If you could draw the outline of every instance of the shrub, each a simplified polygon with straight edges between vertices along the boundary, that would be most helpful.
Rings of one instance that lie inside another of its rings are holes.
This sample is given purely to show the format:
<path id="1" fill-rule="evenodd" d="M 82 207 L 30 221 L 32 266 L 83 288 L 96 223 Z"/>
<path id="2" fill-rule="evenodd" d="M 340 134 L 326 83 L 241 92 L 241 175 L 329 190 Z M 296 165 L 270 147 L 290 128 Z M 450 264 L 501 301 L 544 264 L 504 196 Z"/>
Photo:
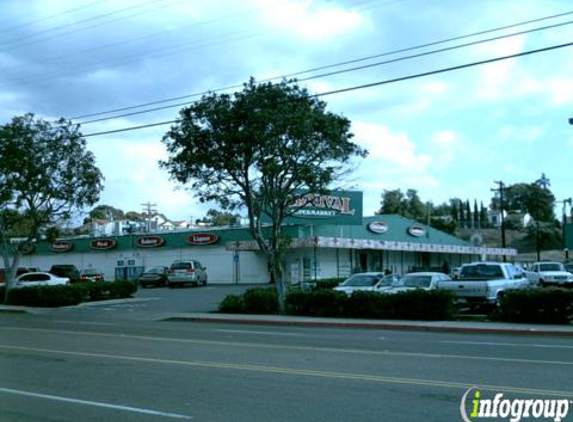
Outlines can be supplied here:
<path id="1" fill-rule="evenodd" d="M 223 300 L 218 306 L 219 312 L 226 313 L 244 313 L 244 306 L 243 299 L 242 295 L 227 295 Z"/>
<path id="2" fill-rule="evenodd" d="M 330 279 L 325 279 L 317 280 L 315 283 L 314 290 L 317 290 L 326 289 L 330 290 L 337 286 L 345 280 L 345 278 L 328 278 Z"/>
<path id="3" fill-rule="evenodd" d="M 101 282 L 108 286 L 108 299 L 115 299 L 128 298 L 133 296 L 137 290 L 137 284 L 133 282 L 129 281 L 119 280 L 109 283 Z"/>
<path id="4" fill-rule="evenodd" d="M 554 288 L 543 289 L 521 290 L 507 291 L 500 300 L 499 306 L 492 318 L 500 321 L 513 322 L 555 324 L 568 324 L 573 316 L 573 291 Z"/>
<path id="5" fill-rule="evenodd" d="M 347 299 L 344 293 L 331 290 L 320 289 L 309 292 L 292 292 L 288 293 L 286 299 L 287 313 L 293 315 L 319 316 L 323 317 L 334 316 L 340 316 L 344 301 Z"/>
<path id="6" fill-rule="evenodd" d="M 391 317 L 390 306 L 392 299 L 390 295 L 382 294 L 378 292 L 356 291 L 350 296 L 348 298 L 343 309 L 343 315 L 348 317 L 357 318 L 372 318 L 376 319 L 389 318 Z"/>
<path id="7" fill-rule="evenodd" d="M 414 290 L 410 291 L 402 292 L 396 294 L 388 295 L 390 300 L 388 304 L 390 315 L 386 318 L 417 320 L 450 320 L 456 318 L 456 309 L 454 305 L 455 297 L 452 292 L 441 290 Z"/>
<path id="8" fill-rule="evenodd" d="M 63 286 L 41 286 L 17 288 L 9 290 L 8 304 L 25 306 L 46 307 L 55 307 L 76 305 L 82 301 L 82 294 L 71 286 Z"/>
<path id="9" fill-rule="evenodd" d="M 39 286 L 11 289 L 9 294 L 8 303 L 14 305 L 45 307 L 55 307 L 75 305 L 81 302 L 123 298 L 131 297 L 137 289 L 137 284 L 127 281 L 117 281 L 112 283 L 104 282 L 77 283 L 72 285 L 52 286 Z"/>
<path id="10" fill-rule="evenodd" d="M 274 314 L 278 313 L 278 300 L 276 291 L 274 287 L 270 288 L 253 288 L 246 291 L 243 295 L 243 308 L 245 313 L 254 314 Z"/>

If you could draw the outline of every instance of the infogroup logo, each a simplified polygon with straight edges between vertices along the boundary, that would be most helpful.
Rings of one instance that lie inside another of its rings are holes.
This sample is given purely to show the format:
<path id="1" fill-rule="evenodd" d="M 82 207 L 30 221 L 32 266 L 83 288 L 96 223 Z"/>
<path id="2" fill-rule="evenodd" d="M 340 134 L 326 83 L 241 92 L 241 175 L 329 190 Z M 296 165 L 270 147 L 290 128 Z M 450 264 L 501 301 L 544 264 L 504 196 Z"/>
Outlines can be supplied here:
<path id="1" fill-rule="evenodd" d="M 487 399 L 482 397 L 482 394 L 477 387 L 472 387 L 465 392 L 461 399 L 460 408 L 461 417 L 464 422 L 475 422 L 489 418 L 507 419 L 511 422 L 519 422 L 523 419 L 536 419 L 551 420 L 555 422 L 559 422 L 566 418 L 570 407 L 573 403 L 567 399 L 512 399 L 504 398 L 504 393 L 497 393 L 491 398 Z"/>

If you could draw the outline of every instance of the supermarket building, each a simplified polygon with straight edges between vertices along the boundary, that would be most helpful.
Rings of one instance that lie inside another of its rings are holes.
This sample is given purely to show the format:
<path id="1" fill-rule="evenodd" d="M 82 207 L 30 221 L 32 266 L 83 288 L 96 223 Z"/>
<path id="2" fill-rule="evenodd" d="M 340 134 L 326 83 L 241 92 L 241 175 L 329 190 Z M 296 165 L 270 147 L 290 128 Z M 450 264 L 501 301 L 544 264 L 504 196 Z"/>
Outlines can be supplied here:
<path id="1" fill-rule="evenodd" d="M 319 225 L 315 216 L 340 217 L 334 214 L 306 210 L 307 220 L 302 217 L 283 227 L 283 234 L 292 240 L 284 262 L 287 281 L 291 283 L 336 277 L 346 277 L 356 271 L 382 271 L 387 269 L 398 274 L 425 269 L 441 270 L 446 264 L 450 267 L 477 260 L 501 260 L 504 255 L 510 259 L 517 253 L 515 249 L 477 246 L 411 219 L 392 214 L 361 218 L 361 208 L 359 214 L 350 225 L 322 218 Z M 168 266 L 175 260 L 196 259 L 206 266 L 210 284 L 242 284 L 269 283 L 267 259 L 261 252 L 247 227 L 208 229 L 101 237 L 96 238 L 84 237 L 59 240 L 53 243 L 39 242 L 22 256 L 20 265 L 35 265 L 46 271 L 54 264 L 74 264 L 80 269 L 97 268 L 104 272 L 106 280 L 121 279 L 133 279 L 144 270 L 156 266 Z"/>

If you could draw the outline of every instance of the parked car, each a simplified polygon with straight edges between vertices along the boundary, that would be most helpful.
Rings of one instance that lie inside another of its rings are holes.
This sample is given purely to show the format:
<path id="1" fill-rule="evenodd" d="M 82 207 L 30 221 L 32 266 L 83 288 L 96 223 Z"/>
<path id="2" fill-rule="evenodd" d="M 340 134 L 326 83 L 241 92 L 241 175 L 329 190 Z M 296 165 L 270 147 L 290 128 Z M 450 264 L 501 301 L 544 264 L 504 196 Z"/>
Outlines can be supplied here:
<path id="1" fill-rule="evenodd" d="M 89 269 L 85 269 L 80 272 L 79 281 L 82 282 L 96 282 L 105 281 L 104 278 L 104 273 L 98 269 L 96 268 L 87 268 Z"/>
<path id="2" fill-rule="evenodd" d="M 23 274 L 31 272 L 39 272 L 41 271 L 39 267 L 33 266 L 22 266 L 18 267 L 15 274 L 15 278 Z M 0 268 L 0 283 L 5 283 L 6 281 L 6 272 L 4 268 Z"/>
<path id="3" fill-rule="evenodd" d="M 564 286 L 573 286 L 573 274 L 569 272 L 563 264 L 559 262 L 538 262 L 531 265 L 530 270 L 526 272 L 527 278 L 532 286 L 557 286 L 555 285 Z"/>
<path id="4" fill-rule="evenodd" d="M 449 275 L 439 272 L 412 272 L 414 273 L 409 273 L 401 277 L 400 281 L 400 285 L 393 288 L 387 292 L 392 293 L 396 293 L 400 292 L 420 289 L 425 290 L 432 290 L 436 289 L 439 282 L 452 280 Z"/>
<path id="5" fill-rule="evenodd" d="M 50 267 L 49 273 L 61 277 L 65 277 L 69 279 L 70 283 L 77 283 L 80 279 L 80 273 L 75 265 L 67 264 L 57 264 Z"/>
<path id="6" fill-rule="evenodd" d="M 400 281 L 398 276 L 393 274 L 387 275 L 380 272 L 365 272 L 363 273 L 357 273 L 352 275 L 333 290 L 343 292 L 349 295 L 356 291 L 374 291 L 380 292 L 399 285 Z"/>
<path id="7" fill-rule="evenodd" d="M 46 272 L 31 272 L 20 275 L 16 280 L 15 288 L 29 287 L 36 286 L 43 286 L 66 285 L 70 283 L 69 278 L 65 277 L 59 277 L 50 273 Z"/>
<path id="8" fill-rule="evenodd" d="M 568 263 L 564 264 L 566 270 L 571 273 L 573 274 L 573 263 Z"/>
<path id="9" fill-rule="evenodd" d="M 167 282 L 167 274 L 168 268 L 163 266 L 156 266 L 148 269 L 137 278 L 136 281 L 141 287 L 158 286 L 166 286 Z"/>
<path id="10" fill-rule="evenodd" d="M 169 268 L 167 276 L 167 287 L 174 287 L 178 285 L 192 284 L 197 286 L 202 284 L 203 285 L 207 285 L 207 276 L 206 269 L 199 261 L 193 260 L 184 260 L 180 261 L 174 261 Z"/>
<path id="11" fill-rule="evenodd" d="M 453 292 L 459 301 L 464 301 L 471 307 L 476 307 L 482 305 L 495 305 L 499 303 L 499 299 L 504 295 L 506 291 L 514 289 L 524 289 L 529 288 L 529 283 L 523 272 L 518 271 L 513 264 L 509 263 L 493 262 L 476 262 L 469 264 L 464 264 L 461 268 L 459 279 L 455 280 L 444 280 L 438 282 L 438 289 L 448 290 Z"/>

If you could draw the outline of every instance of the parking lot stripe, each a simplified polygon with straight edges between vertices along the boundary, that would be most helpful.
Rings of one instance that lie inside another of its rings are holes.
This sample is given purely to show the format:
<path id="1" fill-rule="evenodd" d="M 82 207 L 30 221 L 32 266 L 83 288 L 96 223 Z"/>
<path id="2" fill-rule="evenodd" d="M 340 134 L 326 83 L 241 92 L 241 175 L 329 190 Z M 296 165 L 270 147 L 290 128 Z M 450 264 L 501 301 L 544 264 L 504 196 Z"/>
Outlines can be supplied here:
<path id="1" fill-rule="evenodd" d="M 72 398 L 53 395 L 39 393 L 19 390 L 0 387 L 0 393 L 10 394 L 36 398 L 70 403 L 84 405 L 107 408 L 115 410 L 146 414 L 170 418 L 191 420 L 193 418 L 190 416 L 180 414 L 164 412 L 141 408 L 113 404 L 100 402 L 90 401 Z"/>

